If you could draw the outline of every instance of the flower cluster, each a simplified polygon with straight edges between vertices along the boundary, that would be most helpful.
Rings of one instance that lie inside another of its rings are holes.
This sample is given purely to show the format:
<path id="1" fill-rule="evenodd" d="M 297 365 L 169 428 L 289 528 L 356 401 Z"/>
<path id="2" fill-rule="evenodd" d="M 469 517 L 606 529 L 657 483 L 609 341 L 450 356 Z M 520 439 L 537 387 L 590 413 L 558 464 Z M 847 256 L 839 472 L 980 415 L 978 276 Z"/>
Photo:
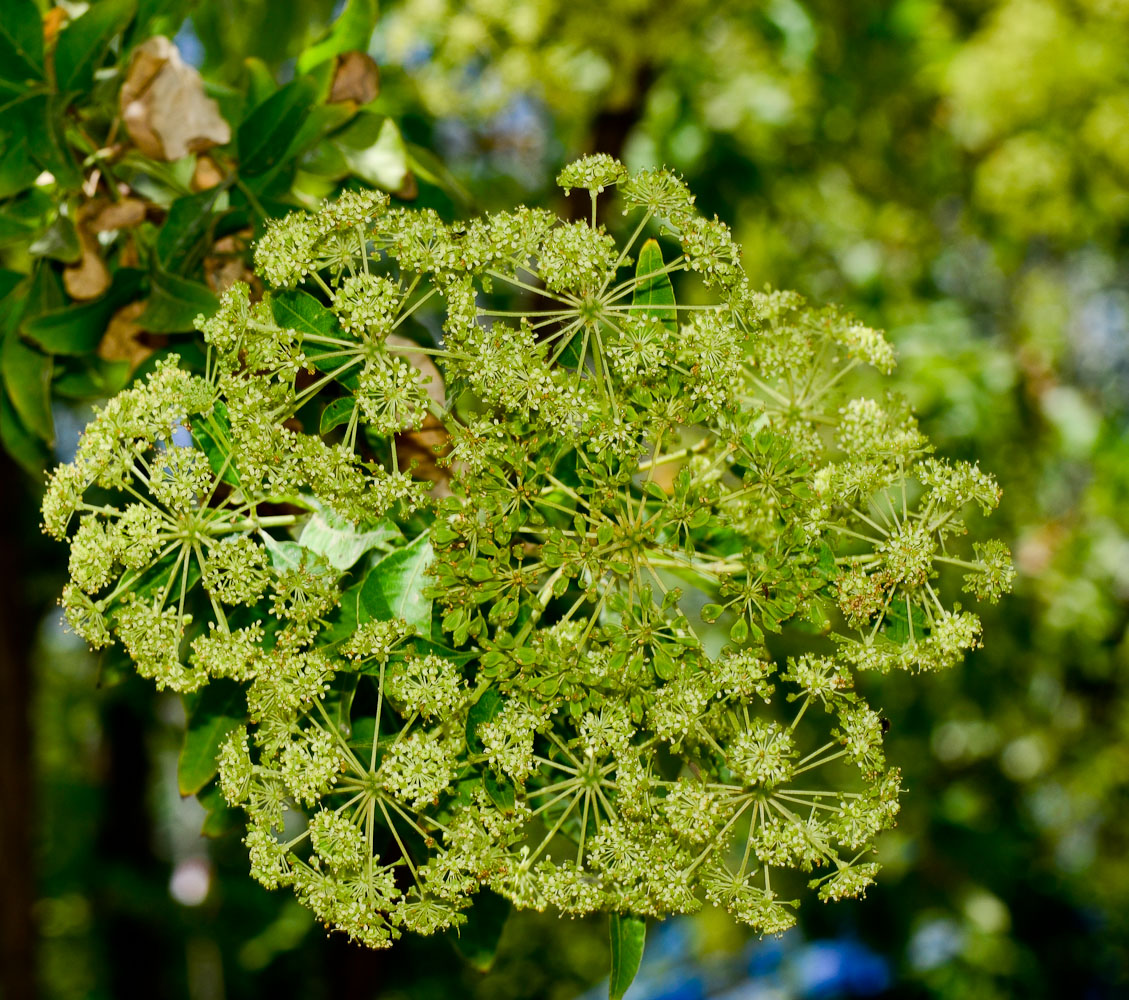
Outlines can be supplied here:
<path id="1" fill-rule="evenodd" d="M 476 891 L 487 886 L 519 906 L 662 916 L 713 903 L 763 933 L 779 933 L 795 921 L 797 873 L 826 901 L 862 894 L 878 870 L 865 856 L 898 814 L 899 774 L 883 755 L 883 721 L 854 687 L 859 670 L 946 668 L 980 641 L 979 620 L 941 596 L 952 584 L 992 601 L 1012 582 L 1007 552 L 997 541 L 962 546 L 968 507 L 988 513 L 1000 499 L 994 480 L 975 466 L 938 460 L 902 403 L 846 395 L 854 368 L 892 369 L 893 353 L 881 335 L 835 309 L 812 309 L 794 294 L 754 290 L 726 225 L 700 217 L 679 178 L 666 170 L 633 174 L 603 155 L 564 169 L 560 184 L 617 200 L 634 219 L 624 240 L 593 221 L 564 221 L 527 208 L 449 226 L 427 211 L 390 210 L 381 196 L 349 195 L 318 213 L 278 220 L 259 243 L 255 261 L 271 289 L 258 301 L 237 285 L 201 327 L 210 347 L 207 375 L 189 376 L 171 361 L 99 412 L 73 462 L 54 472 L 43 508 L 46 530 L 71 541 L 72 580 L 62 598 L 70 624 L 95 647 L 120 641 L 143 674 L 183 692 L 219 677 L 245 686 L 248 719 L 217 748 L 222 796 L 246 810 L 252 874 L 267 887 L 288 886 L 327 925 L 373 947 L 462 923 Z M 789 656 L 768 636 L 787 631 Z"/>

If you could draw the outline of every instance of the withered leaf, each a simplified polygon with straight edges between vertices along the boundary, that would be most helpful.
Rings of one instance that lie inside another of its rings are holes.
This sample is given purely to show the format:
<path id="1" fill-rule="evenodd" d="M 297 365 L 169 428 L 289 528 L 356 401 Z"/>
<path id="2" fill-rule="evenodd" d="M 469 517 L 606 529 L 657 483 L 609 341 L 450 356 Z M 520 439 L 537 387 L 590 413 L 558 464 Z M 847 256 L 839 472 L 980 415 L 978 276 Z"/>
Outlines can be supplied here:
<path id="1" fill-rule="evenodd" d="M 380 86 L 379 70 L 374 60 L 362 51 L 348 51 L 336 57 L 335 69 L 328 101 L 332 103 L 351 101 L 361 105 L 371 102 L 379 94 Z"/>
<path id="2" fill-rule="evenodd" d="M 197 158 L 193 175 L 190 184 L 192 190 L 199 192 L 217 186 L 224 178 L 224 174 L 214 160 L 210 156 L 202 155 Z"/>
<path id="3" fill-rule="evenodd" d="M 414 477 L 435 482 L 432 496 L 441 497 L 452 495 L 449 487 L 450 471 L 437 463 L 437 458 L 444 450 L 449 441 L 449 434 L 438 419 L 429 414 L 420 429 L 399 434 L 396 439 L 396 449 L 402 467 L 414 462 Z M 431 376 L 425 388 L 428 396 L 440 406 L 446 406 L 445 386 L 442 376 L 430 356 L 410 349 L 416 345 L 408 339 L 392 333 L 386 339 L 386 343 L 399 348 L 409 349 L 401 356 L 425 377 Z"/>
<path id="4" fill-rule="evenodd" d="M 97 351 L 98 357 L 108 361 L 128 361 L 131 370 L 135 369 L 153 353 L 154 347 L 147 339 L 143 329 L 136 321 L 147 305 L 144 301 L 129 303 L 113 315 L 99 344 Z"/>
<path id="5" fill-rule="evenodd" d="M 125 197 L 118 201 L 108 203 L 89 215 L 88 227 L 90 232 L 96 233 L 116 229 L 131 228 L 140 224 L 145 218 L 147 207 L 143 200 L 132 197 Z"/>
<path id="6" fill-rule="evenodd" d="M 98 241 L 89 231 L 89 224 L 80 214 L 77 228 L 82 251 L 82 255 L 78 264 L 65 268 L 63 272 L 63 282 L 67 293 L 72 299 L 83 301 L 98 298 L 109 288 L 111 280 L 110 274 L 102 258 Z"/>
<path id="7" fill-rule="evenodd" d="M 220 113 L 216 102 L 205 95 L 202 79 L 197 71 L 183 61 L 176 46 L 165 36 L 153 36 L 135 50 L 120 95 L 121 114 L 130 136 L 141 151 L 154 159 L 171 161 L 231 141 L 231 128 Z"/>

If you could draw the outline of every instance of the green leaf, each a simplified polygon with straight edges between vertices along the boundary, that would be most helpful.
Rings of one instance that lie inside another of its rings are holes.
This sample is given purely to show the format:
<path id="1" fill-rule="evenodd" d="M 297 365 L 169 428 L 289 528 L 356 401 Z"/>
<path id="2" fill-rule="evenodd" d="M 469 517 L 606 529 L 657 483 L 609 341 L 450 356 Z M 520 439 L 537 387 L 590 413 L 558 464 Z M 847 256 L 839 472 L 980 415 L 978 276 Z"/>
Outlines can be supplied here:
<path id="1" fill-rule="evenodd" d="M 352 726 L 351 722 L 352 706 L 360 679 L 358 674 L 353 672 L 344 672 L 336 675 L 331 682 L 323 698 L 323 705 L 329 720 L 335 728 L 345 739 L 349 739 L 352 733 Z"/>
<path id="2" fill-rule="evenodd" d="M 371 36 L 376 24 L 378 12 L 376 0 L 348 0 L 343 10 L 324 39 L 306 49 L 298 59 L 296 69 L 298 74 L 304 74 L 325 61 L 345 52 L 353 50 L 367 50 Z"/>
<path id="3" fill-rule="evenodd" d="M 26 286 L 20 293 L 23 299 L 23 310 L 14 309 L 9 319 L 10 326 L 21 328 L 31 320 L 47 313 L 62 309 L 67 301 L 61 278 L 55 268 L 44 262 L 39 262 L 27 281 Z"/>
<path id="4" fill-rule="evenodd" d="M 483 777 L 484 788 L 496 807 L 504 813 L 511 814 L 515 807 L 516 799 L 514 786 L 507 780 L 498 776 L 492 769 L 487 769 Z"/>
<path id="5" fill-rule="evenodd" d="M 344 397 L 332 401 L 324 408 L 320 416 L 319 425 L 319 434 L 324 435 L 336 427 L 349 422 L 356 407 L 356 400 L 352 397 Z"/>
<path id="6" fill-rule="evenodd" d="M 270 306 L 273 317 L 279 326 L 296 331 L 301 334 L 311 334 L 321 336 L 333 336 L 337 331 L 337 322 L 333 313 L 310 294 L 299 290 L 277 292 L 270 297 Z"/>
<path id="7" fill-rule="evenodd" d="M 51 224 L 38 235 L 28 248 L 28 253 L 32 256 L 42 256 L 68 263 L 76 263 L 82 258 L 82 249 L 74 222 L 68 217 L 60 213 Z"/>
<path id="8" fill-rule="evenodd" d="M 39 9 L 34 0 L 6 0 L 0 22 L 0 79 L 21 83 L 31 79 L 42 80 L 44 75 L 43 24 Z"/>
<path id="9" fill-rule="evenodd" d="M 257 57 L 250 57 L 244 60 L 244 64 L 247 74 L 247 85 L 246 96 L 249 106 L 253 108 L 262 104 L 278 90 L 278 84 L 270 67 L 261 59 Z"/>
<path id="10" fill-rule="evenodd" d="M 326 619 L 326 624 L 318 635 L 316 649 L 327 649 L 346 641 L 354 635 L 359 617 L 359 595 L 364 580 L 360 580 L 342 592 L 338 606 L 330 611 Z M 362 674 L 367 672 L 363 667 L 357 671 Z"/>
<path id="11" fill-rule="evenodd" d="M 227 458 L 235 452 L 230 442 L 231 428 L 227 409 L 223 401 L 216 401 L 211 415 L 194 417 L 191 422 L 191 431 L 193 439 L 206 456 L 213 474 L 220 475 L 223 482 L 238 487 L 240 483 L 237 460 Z"/>
<path id="12" fill-rule="evenodd" d="M 22 333 L 49 353 L 69 355 L 85 355 L 95 351 L 113 314 L 122 306 L 136 298 L 142 289 L 143 273 L 135 269 L 121 268 L 115 273 L 110 289 L 99 299 L 80 305 L 71 305 L 49 311 L 24 321 L 22 325 Z"/>
<path id="13" fill-rule="evenodd" d="M 451 939 L 455 948 L 472 967 L 481 973 L 487 972 L 493 965 L 502 933 L 512 909 L 512 903 L 489 890 L 482 890 L 475 898 L 464 925 L 455 930 Z"/>
<path id="14" fill-rule="evenodd" d="M 646 925 L 643 919 L 634 915 L 614 913 L 610 917 L 611 967 L 609 982 L 609 1000 L 621 1000 L 634 979 L 640 965 L 645 945 Z"/>
<path id="15" fill-rule="evenodd" d="M 434 556 L 428 532 L 424 531 L 406 547 L 393 551 L 374 565 L 366 576 L 359 595 L 360 621 L 400 619 L 416 626 L 418 634 L 427 639 L 431 639 L 432 598 L 423 596 L 427 570 Z"/>
<path id="16" fill-rule="evenodd" d="M 636 277 L 640 280 L 634 291 L 632 301 L 633 305 L 651 307 L 638 312 L 644 315 L 650 315 L 662 322 L 669 330 L 676 329 L 676 316 L 674 290 L 668 273 L 656 274 L 664 268 L 664 263 L 661 250 L 657 241 L 653 238 L 647 240 L 641 249 L 636 269 Z"/>
<path id="17" fill-rule="evenodd" d="M 404 184 L 408 171 L 408 156 L 402 136 L 396 124 L 392 119 L 361 111 L 349 125 L 333 136 L 331 140 L 344 157 L 350 169 L 355 175 L 368 183 L 389 191 L 396 191 Z"/>
<path id="18" fill-rule="evenodd" d="M 198 315 L 211 315 L 219 306 L 219 300 L 210 289 L 202 283 L 155 269 L 150 276 L 150 295 L 145 309 L 136 322 L 146 330 L 162 333 L 188 332 L 195 329 L 195 320 Z"/>
<path id="19" fill-rule="evenodd" d="M 24 426 L 6 392 L 0 392 L 0 443 L 19 465 L 39 480 L 47 461 L 48 455 L 43 442 Z"/>
<path id="20" fill-rule="evenodd" d="M 80 92 L 88 90 L 94 82 L 94 74 L 114 37 L 122 31 L 132 18 L 136 8 L 135 0 L 100 0 L 61 32 L 56 46 L 54 59 L 56 86 L 60 93 Z"/>
<path id="21" fill-rule="evenodd" d="M 4 302 L 26 278 L 22 273 L 14 271 L 0 269 L 0 302 Z M 10 324 L 4 321 L 12 316 L 12 311 L 15 307 L 15 303 L 7 303 L 4 307 L 4 319 L 0 319 L 0 329 L 8 329 Z"/>
<path id="22" fill-rule="evenodd" d="M 492 721 L 502 710 L 504 706 L 504 700 L 501 694 L 493 687 L 487 687 L 471 707 L 468 713 L 466 724 L 466 737 L 468 749 L 473 753 L 479 754 L 484 752 L 484 746 L 478 734 L 479 725 Z"/>
<path id="23" fill-rule="evenodd" d="M 193 269 L 211 244 L 213 229 L 227 207 L 226 185 L 222 183 L 199 193 L 177 198 L 170 204 L 166 218 L 159 231 L 154 244 L 157 260 L 162 270 L 171 273 L 185 273 Z"/>
<path id="24" fill-rule="evenodd" d="M 26 134 L 8 134 L 0 135 L 0 199 L 5 199 L 29 188 L 39 175 L 40 169 L 31 156 L 30 144 Z"/>
<path id="25" fill-rule="evenodd" d="M 79 362 L 80 366 L 73 370 L 66 370 L 54 376 L 52 389 L 55 396 L 75 400 L 87 400 L 99 397 L 109 397 L 122 390 L 130 382 L 131 366 L 128 361 L 107 361 L 97 357 L 83 356 Z"/>
<path id="26" fill-rule="evenodd" d="M 252 111 L 237 130 L 237 145 L 240 157 L 240 174 L 247 177 L 265 174 L 286 160 L 294 137 L 298 134 L 316 98 L 315 88 L 312 82 L 304 78 L 292 82 L 279 90 Z"/>
<path id="27" fill-rule="evenodd" d="M 67 110 L 64 100 L 57 94 L 34 93 L 17 105 L 4 109 L 5 124 L 27 136 L 31 156 L 42 169 L 50 172 L 62 188 L 77 191 L 83 183 L 83 175 L 80 171 L 64 135 L 65 117 Z"/>
<path id="28" fill-rule="evenodd" d="M 54 427 L 50 401 L 51 380 L 53 367 L 51 358 L 24 343 L 12 328 L 5 334 L 0 352 L 0 369 L 5 387 L 15 409 L 24 425 L 33 433 L 50 445 L 54 440 Z"/>
<path id="29" fill-rule="evenodd" d="M 312 515 L 303 528 L 298 540 L 300 545 L 324 557 L 329 564 L 342 571 L 350 569 L 363 554 L 374 549 L 386 551 L 392 548 L 392 543 L 403 539 L 402 534 L 392 522 L 386 519 L 375 523 L 362 530 L 329 508 L 323 508 Z"/>
<path id="30" fill-rule="evenodd" d="M 278 541 L 268 534 L 264 533 L 261 538 L 270 555 L 272 566 L 279 571 L 293 570 L 298 569 L 302 566 L 306 551 L 295 541 Z"/>
<path id="31" fill-rule="evenodd" d="M 205 837 L 216 838 L 224 836 L 243 826 L 244 818 L 242 809 L 228 807 L 217 784 L 213 783 L 197 795 L 197 799 L 206 812 L 200 833 Z"/>
<path id="32" fill-rule="evenodd" d="M 187 723 L 184 742 L 179 756 L 177 774 L 179 791 L 184 796 L 196 794 L 215 776 L 218 770 L 216 757 L 223 742 L 229 733 L 243 723 L 246 712 L 246 703 L 243 689 L 234 681 L 219 679 L 212 681 L 194 698 Z"/>

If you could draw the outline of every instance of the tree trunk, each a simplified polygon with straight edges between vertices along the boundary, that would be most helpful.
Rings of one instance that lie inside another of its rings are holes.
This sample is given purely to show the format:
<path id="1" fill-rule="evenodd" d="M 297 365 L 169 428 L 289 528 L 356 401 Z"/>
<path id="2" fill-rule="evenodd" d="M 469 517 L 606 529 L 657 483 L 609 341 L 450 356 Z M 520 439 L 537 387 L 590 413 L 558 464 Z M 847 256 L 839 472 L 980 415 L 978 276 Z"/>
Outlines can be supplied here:
<path id="1" fill-rule="evenodd" d="M 21 565 L 28 531 L 37 531 L 28 505 L 27 478 L 6 453 L 0 450 L 0 856 L 4 865 L 3 889 L 0 893 L 0 994 L 7 1000 L 30 1000 L 36 996 L 34 905 L 35 883 L 32 843 L 33 817 L 33 770 L 30 715 L 31 705 L 31 656 L 39 614 L 26 592 L 27 565 Z"/>

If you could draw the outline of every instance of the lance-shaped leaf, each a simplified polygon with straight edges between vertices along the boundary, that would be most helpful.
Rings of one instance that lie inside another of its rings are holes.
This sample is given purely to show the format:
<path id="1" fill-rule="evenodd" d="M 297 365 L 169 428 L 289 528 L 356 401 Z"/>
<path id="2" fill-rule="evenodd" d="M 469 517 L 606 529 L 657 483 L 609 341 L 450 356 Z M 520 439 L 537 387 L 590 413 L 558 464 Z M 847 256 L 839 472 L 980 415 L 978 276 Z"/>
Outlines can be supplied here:
<path id="1" fill-rule="evenodd" d="M 635 311 L 637 315 L 650 315 L 662 322 L 667 328 L 673 330 L 676 326 L 675 296 L 669 273 L 662 272 L 664 263 L 661 250 L 657 241 L 653 238 L 647 240 L 641 249 L 636 269 L 636 276 L 639 282 L 636 286 L 633 295 L 633 305 L 649 307 Z"/>
<path id="2" fill-rule="evenodd" d="M 609 985 L 609 1000 L 621 1000 L 634 979 L 640 965 L 645 945 L 646 925 L 644 919 L 635 915 L 612 913 L 610 920 L 611 966 Z"/>

